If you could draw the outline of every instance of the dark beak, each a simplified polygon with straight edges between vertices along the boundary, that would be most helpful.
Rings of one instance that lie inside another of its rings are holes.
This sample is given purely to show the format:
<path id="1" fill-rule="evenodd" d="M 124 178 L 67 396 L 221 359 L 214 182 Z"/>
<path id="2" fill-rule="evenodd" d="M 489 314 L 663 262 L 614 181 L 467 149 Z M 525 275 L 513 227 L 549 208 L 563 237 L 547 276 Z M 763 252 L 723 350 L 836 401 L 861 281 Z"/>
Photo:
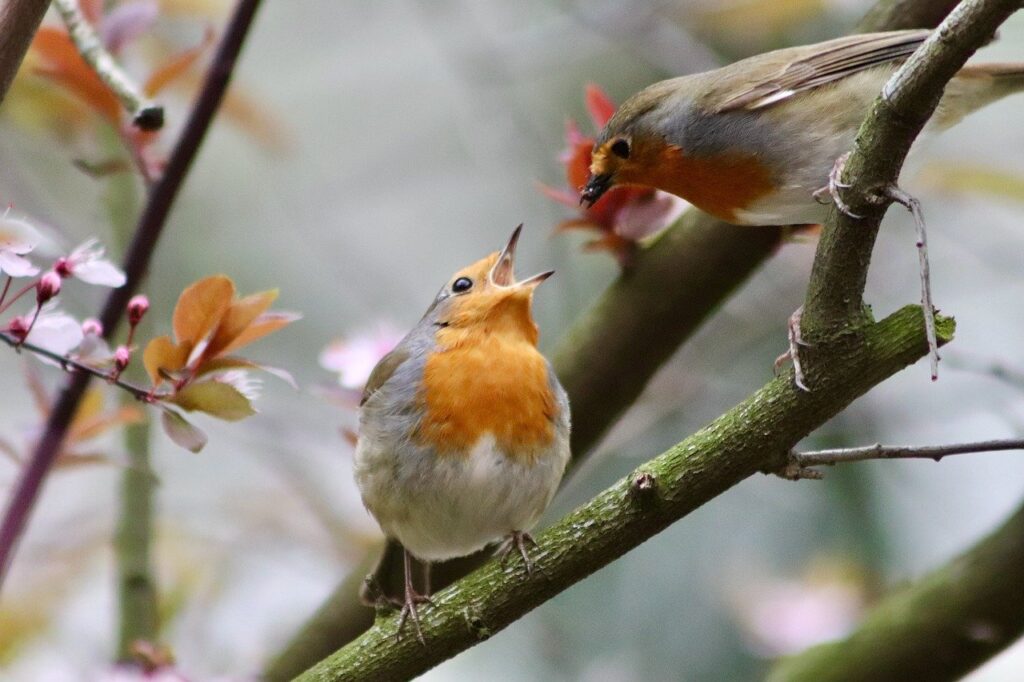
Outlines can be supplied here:
<path id="1" fill-rule="evenodd" d="M 586 184 L 581 191 L 580 196 L 580 204 L 586 204 L 589 209 L 603 196 L 606 191 L 612 187 L 612 173 L 606 173 L 597 175 L 591 174 Z"/>

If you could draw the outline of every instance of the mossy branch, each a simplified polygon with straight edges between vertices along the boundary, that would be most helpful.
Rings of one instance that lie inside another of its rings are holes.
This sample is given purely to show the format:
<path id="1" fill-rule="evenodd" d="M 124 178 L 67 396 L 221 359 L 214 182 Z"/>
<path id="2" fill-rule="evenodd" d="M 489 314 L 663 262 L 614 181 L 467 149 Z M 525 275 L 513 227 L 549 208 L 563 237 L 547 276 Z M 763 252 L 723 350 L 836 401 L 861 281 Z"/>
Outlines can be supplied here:
<path id="1" fill-rule="evenodd" d="M 539 549 L 533 554 L 539 570 L 528 577 L 520 563 L 506 569 L 494 561 L 434 597 L 435 606 L 424 608 L 421 616 L 426 648 L 410 635 L 396 643 L 397 615 L 381 618 L 368 632 L 297 679 L 311 681 L 409 679 L 497 632 L 526 613 L 627 552 L 755 472 L 774 472 L 786 466 L 788 453 L 796 443 L 872 387 L 922 356 L 926 348 L 920 308 L 909 306 L 865 330 L 863 343 L 852 345 L 842 342 L 831 350 L 832 364 L 820 375 L 821 389 L 808 394 L 794 387 L 791 375 L 777 378 L 700 431 L 645 464 L 538 536 Z M 954 327 L 952 319 L 941 319 L 940 339 L 950 341 Z"/>

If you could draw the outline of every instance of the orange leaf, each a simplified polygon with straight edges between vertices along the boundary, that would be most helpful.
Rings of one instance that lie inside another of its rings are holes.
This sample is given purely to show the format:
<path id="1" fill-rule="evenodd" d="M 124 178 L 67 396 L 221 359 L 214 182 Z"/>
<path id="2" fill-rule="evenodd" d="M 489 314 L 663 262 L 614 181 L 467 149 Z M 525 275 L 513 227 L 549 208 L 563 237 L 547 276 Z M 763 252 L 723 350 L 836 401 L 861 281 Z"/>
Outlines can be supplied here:
<path id="1" fill-rule="evenodd" d="M 187 287 L 179 297 L 173 316 L 173 326 L 175 335 L 179 343 L 188 341 L 193 348 L 201 342 L 207 339 L 216 328 L 230 307 L 235 291 L 233 281 L 224 275 L 214 275 L 200 280 Z"/>
<path id="2" fill-rule="evenodd" d="M 301 316 L 294 313 L 277 312 L 273 313 L 265 313 L 258 318 L 220 352 L 225 354 L 234 351 L 284 327 L 301 318 Z"/>
<path id="3" fill-rule="evenodd" d="M 74 421 L 67 437 L 69 441 L 84 441 L 98 436 L 109 429 L 141 422 L 144 416 L 143 412 L 137 407 L 129 405 L 119 408 L 109 413 L 96 416 L 86 420 Z"/>
<path id="4" fill-rule="evenodd" d="M 153 339 L 148 343 L 143 354 L 143 364 L 154 386 L 158 386 L 164 380 L 161 371 L 176 372 L 184 368 L 192 348 L 191 342 L 174 343 L 169 336 L 161 336 Z"/>
<path id="5" fill-rule="evenodd" d="M 44 61 L 46 65 L 36 68 L 37 73 L 62 85 L 88 104 L 112 124 L 116 126 L 120 118 L 120 106 L 116 97 L 81 57 L 65 31 L 56 27 L 44 26 L 38 30 L 32 44 L 32 48 Z"/>
<path id="6" fill-rule="evenodd" d="M 261 315 L 269 308 L 278 295 L 278 290 L 271 290 L 251 295 L 233 302 L 221 321 L 206 351 L 207 357 L 214 357 L 220 354 L 221 349 L 226 348 L 241 334 Z"/>
<path id="7" fill-rule="evenodd" d="M 214 39 L 214 32 L 209 26 L 204 34 L 202 42 L 197 46 L 174 55 L 151 74 L 144 85 L 144 91 L 146 95 L 151 97 L 157 94 L 173 81 L 179 78 L 189 70 L 212 43 Z"/>

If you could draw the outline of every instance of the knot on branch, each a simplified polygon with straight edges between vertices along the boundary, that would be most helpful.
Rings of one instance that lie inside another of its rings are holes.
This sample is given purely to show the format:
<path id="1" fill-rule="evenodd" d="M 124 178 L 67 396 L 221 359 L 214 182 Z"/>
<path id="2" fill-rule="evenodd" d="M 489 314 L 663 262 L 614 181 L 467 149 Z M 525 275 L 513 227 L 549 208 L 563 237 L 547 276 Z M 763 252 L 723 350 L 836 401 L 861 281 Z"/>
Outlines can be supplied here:
<path id="1" fill-rule="evenodd" d="M 484 641 L 490 638 L 493 633 L 491 629 L 485 622 L 474 607 L 470 606 L 465 608 L 462 613 L 469 632 L 479 641 Z"/>
<path id="2" fill-rule="evenodd" d="M 770 473 L 787 480 L 796 481 L 808 479 L 815 480 L 820 480 L 824 478 L 824 474 L 819 470 L 813 468 L 806 465 L 801 461 L 799 453 L 792 450 L 788 452 L 786 465 Z"/>

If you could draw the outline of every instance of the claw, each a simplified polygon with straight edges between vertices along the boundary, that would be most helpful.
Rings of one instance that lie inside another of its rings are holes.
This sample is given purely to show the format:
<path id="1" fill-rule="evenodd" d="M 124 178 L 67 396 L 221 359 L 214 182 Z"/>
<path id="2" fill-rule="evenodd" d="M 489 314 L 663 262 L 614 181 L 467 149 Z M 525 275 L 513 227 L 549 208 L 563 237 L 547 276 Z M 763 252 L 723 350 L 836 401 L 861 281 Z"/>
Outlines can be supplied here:
<path id="1" fill-rule="evenodd" d="M 860 219 L 865 216 L 853 212 L 840 195 L 840 190 L 850 188 L 851 184 L 842 182 L 840 178 L 845 165 L 850 155 L 849 151 L 837 158 L 829 174 L 827 185 L 813 192 L 812 196 L 816 202 L 823 204 L 829 203 L 824 199 L 826 192 L 832 202 L 840 212 L 854 219 Z"/>
<path id="2" fill-rule="evenodd" d="M 401 605 L 401 609 L 395 639 L 396 643 L 400 641 L 406 623 L 410 616 L 418 639 L 422 646 L 427 646 L 423 635 L 418 611 L 417 604 L 427 604 L 434 606 L 433 602 L 428 596 L 417 593 L 414 588 L 412 578 L 411 555 L 408 550 L 404 550 L 405 588 L 404 600 L 395 599 L 391 600 L 396 606 Z"/>
<path id="3" fill-rule="evenodd" d="M 806 384 L 799 353 L 801 347 L 810 346 L 802 338 L 800 324 L 803 307 L 801 306 L 790 316 L 787 326 L 788 350 L 775 359 L 773 369 L 777 377 L 785 361 L 792 361 L 794 372 L 794 383 L 800 391 L 811 392 Z"/>
<path id="4" fill-rule="evenodd" d="M 525 546 L 529 545 L 535 548 L 538 546 L 535 540 L 528 532 L 518 531 L 512 531 L 495 552 L 498 557 L 500 562 L 504 565 L 512 551 L 513 547 L 517 548 L 519 553 L 523 560 L 528 575 L 532 575 L 535 565 L 530 558 Z"/>

